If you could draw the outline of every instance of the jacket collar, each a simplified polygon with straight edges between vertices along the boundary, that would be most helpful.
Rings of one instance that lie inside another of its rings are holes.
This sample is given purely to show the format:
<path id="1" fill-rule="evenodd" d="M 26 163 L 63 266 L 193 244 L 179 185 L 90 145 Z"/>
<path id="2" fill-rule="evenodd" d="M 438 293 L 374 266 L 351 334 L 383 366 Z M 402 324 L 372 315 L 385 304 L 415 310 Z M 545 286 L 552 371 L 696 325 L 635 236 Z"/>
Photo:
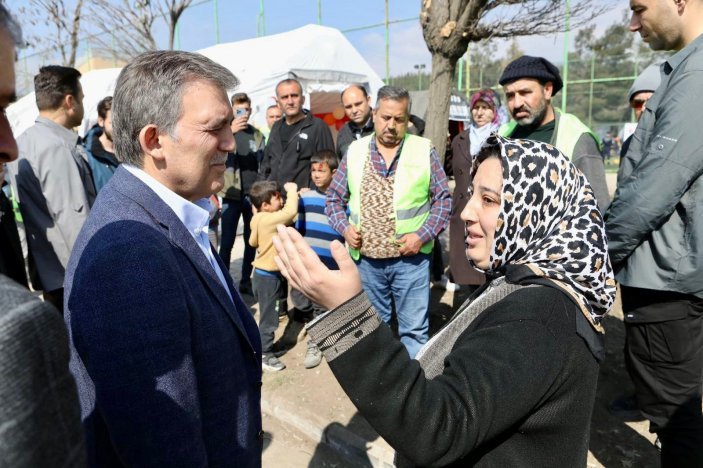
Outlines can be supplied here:
<path id="1" fill-rule="evenodd" d="M 152 218 L 168 239 L 170 243 L 181 250 L 193 265 L 212 295 L 213 295 L 252 348 L 255 349 L 248 336 L 240 314 L 249 313 L 234 287 L 230 275 L 217 255 L 214 256 L 223 272 L 233 300 L 230 299 L 208 260 L 198 246 L 196 242 L 184 225 L 169 206 L 151 189 L 139 179 L 120 166 L 116 171 L 111 181 L 111 185 L 124 196 L 132 200 L 144 209 Z"/>

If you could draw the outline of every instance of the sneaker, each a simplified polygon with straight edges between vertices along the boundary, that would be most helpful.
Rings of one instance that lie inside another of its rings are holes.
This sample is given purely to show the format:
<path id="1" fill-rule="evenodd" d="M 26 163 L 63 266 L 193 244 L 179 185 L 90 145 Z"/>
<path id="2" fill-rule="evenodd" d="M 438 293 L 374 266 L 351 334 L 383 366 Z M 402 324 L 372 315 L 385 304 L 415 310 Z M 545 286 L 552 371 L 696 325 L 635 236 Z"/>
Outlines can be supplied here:
<path id="1" fill-rule="evenodd" d="M 620 418 L 626 421 L 641 421 L 645 419 L 638 408 L 634 394 L 624 394 L 626 395 L 621 395 L 613 400 L 608 404 L 608 409 L 611 414 Z"/>
<path id="2" fill-rule="evenodd" d="M 310 369 L 318 366 L 321 362 L 322 356 L 321 352 L 317 346 L 311 342 L 309 342 L 304 360 L 304 365 L 306 369 Z"/>
<path id="3" fill-rule="evenodd" d="M 274 354 L 270 353 L 264 353 L 262 356 L 262 368 L 264 371 L 275 372 L 280 371 L 286 368 L 285 364 L 282 363 Z"/>
<path id="4" fill-rule="evenodd" d="M 452 292 L 459 290 L 459 285 L 453 282 L 445 275 L 443 275 L 440 280 L 436 280 L 432 282 L 433 286 L 441 287 L 447 291 Z"/>

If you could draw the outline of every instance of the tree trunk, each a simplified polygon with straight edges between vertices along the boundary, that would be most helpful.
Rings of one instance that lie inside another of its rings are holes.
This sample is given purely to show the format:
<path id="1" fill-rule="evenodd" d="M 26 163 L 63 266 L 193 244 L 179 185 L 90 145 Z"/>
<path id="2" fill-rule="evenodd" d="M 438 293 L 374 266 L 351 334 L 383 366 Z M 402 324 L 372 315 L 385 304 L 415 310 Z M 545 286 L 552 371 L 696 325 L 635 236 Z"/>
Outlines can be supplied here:
<path id="1" fill-rule="evenodd" d="M 424 136 L 430 139 L 435 147 L 441 161 L 443 162 L 445 154 L 447 142 L 447 134 L 450 96 L 454 78 L 456 65 L 456 59 L 448 58 L 440 54 L 433 54 L 432 59 L 432 69 L 430 81 L 428 106 L 426 116 L 426 126 Z"/>

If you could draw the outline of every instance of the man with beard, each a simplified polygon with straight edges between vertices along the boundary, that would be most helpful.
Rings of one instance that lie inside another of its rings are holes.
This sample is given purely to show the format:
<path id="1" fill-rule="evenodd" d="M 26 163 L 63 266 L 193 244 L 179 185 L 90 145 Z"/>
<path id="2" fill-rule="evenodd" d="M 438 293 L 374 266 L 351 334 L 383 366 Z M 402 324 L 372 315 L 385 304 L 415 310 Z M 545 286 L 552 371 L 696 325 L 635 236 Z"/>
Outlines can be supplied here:
<path id="1" fill-rule="evenodd" d="M 87 134 L 86 139 L 85 146 L 95 185 L 96 191 L 100 191 L 102 187 L 106 184 L 114 173 L 119 164 L 114 154 L 114 150 L 112 138 L 112 96 L 107 96 L 100 101 L 97 106 L 98 118 L 97 125 Z"/>
<path id="2" fill-rule="evenodd" d="M 29 254 L 35 264 L 44 298 L 58 309 L 63 311 L 63 284 L 66 265 L 77 236 L 93 204 L 96 194 L 89 165 L 79 137 L 72 129 L 80 124 L 84 115 L 83 100 L 84 94 L 79 80 L 81 73 L 74 68 L 59 66 L 44 66 L 34 78 L 36 101 L 39 112 L 36 122 L 17 139 L 19 158 L 8 165 L 12 185 L 17 195 L 27 237 Z"/>
<path id="3" fill-rule="evenodd" d="M 499 130 L 500 135 L 511 138 L 535 140 L 553 145 L 570 158 L 574 165 L 583 172 L 592 187 L 600 209 L 603 213 L 609 203 L 610 199 L 605 177 L 604 165 L 600 150 L 598 137 L 574 115 L 564 113 L 552 106 L 552 98 L 563 86 L 559 71 L 552 63 L 541 57 L 522 56 L 507 65 L 499 81 L 504 89 L 509 110 L 514 120 L 503 125 Z"/>
<path id="4" fill-rule="evenodd" d="M 350 144 L 354 141 L 371 134 L 374 130 L 374 126 L 372 118 L 372 109 L 370 105 L 370 98 L 364 86 L 359 84 L 352 84 L 345 89 L 341 94 L 341 99 L 344 110 L 349 120 L 340 130 L 337 136 L 337 145 L 336 149 L 338 157 L 341 160 L 344 156 Z"/>

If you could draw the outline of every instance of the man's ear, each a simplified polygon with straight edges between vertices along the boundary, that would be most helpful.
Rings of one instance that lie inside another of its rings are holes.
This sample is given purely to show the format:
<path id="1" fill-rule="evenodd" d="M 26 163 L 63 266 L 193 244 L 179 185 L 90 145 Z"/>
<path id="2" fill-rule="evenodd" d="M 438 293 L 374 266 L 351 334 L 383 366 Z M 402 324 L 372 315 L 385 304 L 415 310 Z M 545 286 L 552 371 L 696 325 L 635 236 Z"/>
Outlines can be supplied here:
<path id="1" fill-rule="evenodd" d="M 543 88 L 546 101 L 547 100 L 551 99 L 551 98 L 553 94 L 553 83 L 549 81 L 543 85 Z"/>
<path id="2" fill-rule="evenodd" d="M 145 126 L 140 130 L 138 138 L 143 154 L 147 155 L 156 160 L 163 160 L 164 157 L 160 140 L 160 136 L 157 125 L 150 124 Z"/>
<path id="3" fill-rule="evenodd" d="M 66 112 L 74 108 L 76 104 L 76 99 L 73 95 L 69 94 L 65 94 L 62 102 L 62 106 Z"/>

